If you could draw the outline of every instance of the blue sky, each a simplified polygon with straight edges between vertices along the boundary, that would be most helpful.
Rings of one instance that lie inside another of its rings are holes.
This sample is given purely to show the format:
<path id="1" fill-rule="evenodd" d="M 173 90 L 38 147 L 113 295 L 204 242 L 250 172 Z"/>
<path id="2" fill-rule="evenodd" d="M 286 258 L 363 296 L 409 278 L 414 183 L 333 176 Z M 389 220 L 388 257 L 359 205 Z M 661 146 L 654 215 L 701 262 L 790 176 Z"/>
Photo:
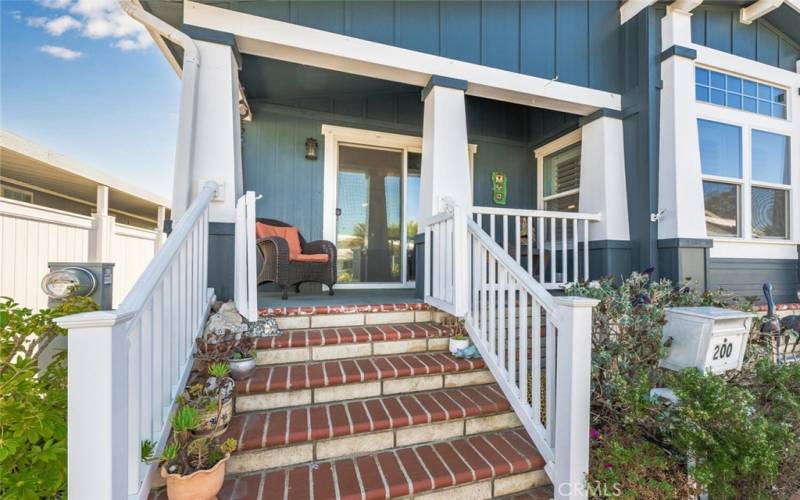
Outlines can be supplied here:
<path id="1" fill-rule="evenodd" d="M 171 198 L 171 191 L 180 81 L 159 50 L 136 22 L 128 18 L 118 8 L 114 0 L 42 0 L 15 1 L 1 0 L 0 6 L 0 127 L 92 167 L 103 170 L 158 194 Z"/>

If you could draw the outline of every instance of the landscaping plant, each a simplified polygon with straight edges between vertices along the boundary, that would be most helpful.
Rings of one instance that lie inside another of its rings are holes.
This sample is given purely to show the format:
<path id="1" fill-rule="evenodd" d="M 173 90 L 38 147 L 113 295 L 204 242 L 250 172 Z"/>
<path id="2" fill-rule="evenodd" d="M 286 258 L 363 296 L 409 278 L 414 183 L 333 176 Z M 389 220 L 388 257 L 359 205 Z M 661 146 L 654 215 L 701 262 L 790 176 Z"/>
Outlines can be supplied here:
<path id="1" fill-rule="evenodd" d="M 0 498 L 19 499 L 60 498 L 65 495 L 67 466 L 67 375 L 66 352 L 56 354 L 47 367 L 39 368 L 40 358 L 52 341 L 67 333 L 52 321 L 58 317 L 97 309 L 97 305 L 87 297 L 68 298 L 60 306 L 35 312 L 16 303 L 12 299 L 3 297 L 0 301 Z"/>
<path id="2" fill-rule="evenodd" d="M 753 299 L 740 299 L 722 291 L 698 292 L 690 283 L 676 288 L 667 280 L 650 280 L 652 269 L 644 273 L 635 273 L 620 283 L 608 278 L 592 284 L 578 284 L 567 289 L 568 294 L 591 297 L 600 301 L 594 312 L 592 334 L 592 449 L 588 481 L 591 497 L 615 496 L 614 487 L 620 487 L 624 498 L 686 498 L 697 486 L 709 492 L 712 499 L 743 498 L 788 498 L 800 488 L 800 364 L 775 364 L 769 355 L 769 339 L 758 333 L 758 321 L 754 323 L 742 370 L 719 375 L 705 374 L 691 368 L 677 373 L 659 367 L 658 363 L 670 350 L 661 340 L 666 308 L 681 306 L 712 306 L 748 310 L 752 308 Z M 672 388 L 679 399 L 675 404 L 649 394 L 656 387 Z"/>

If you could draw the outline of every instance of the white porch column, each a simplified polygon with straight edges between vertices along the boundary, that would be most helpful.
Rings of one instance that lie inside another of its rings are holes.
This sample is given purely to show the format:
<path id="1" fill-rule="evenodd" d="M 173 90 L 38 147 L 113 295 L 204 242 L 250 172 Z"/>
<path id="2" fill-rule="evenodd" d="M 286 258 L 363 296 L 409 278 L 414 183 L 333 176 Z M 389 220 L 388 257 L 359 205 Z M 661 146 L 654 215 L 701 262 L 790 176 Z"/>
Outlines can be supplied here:
<path id="1" fill-rule="evenodd" d="M 195 113 L 194 136 L 192 143 L 191 165 L 188 173 L 176 172 L 173 201 L 184 199 L 180 194 L 189 192 L 188 207 L 207 181 L 216 181 L 220 186 L 217 197 L 210 204 L 210 222 L 235 222 L 235 202 L 242 192 L 241 143 L 239 100 L 238 62 L 232 45 L 196 40 L 201 62 L 197 78 L 197 97 Z M 177 220 L 187 207 L 172 206 Z"/>
<path id="2" fill-rule="evenodd" d="M 434 214 L 440 212 L 443 207 L 442 200 L 449 197 L 461 207 L 472 207 L 472 197 L 464 93 L 467 87 L 466 81 L 434 76 L 423 91 L 424 110 L 422 163 L 421 168 L 419 221 L 421 231 L 427 224 L 427 220 Z"/>
<path id="3" fill-rule="evenodd" d="M 115 218 L 108 213 L 109 203 L 109 190 L 108 186 L 98 185 L 97 189 L 96 210 L 92 217 L 92 227 L 89 237 L 89 262 L 110 262 L 112 258 L 111 251 L 111 242 L 114 230 Z"/>
<path id="4" fill-rule="evenodd" d="M 663 83 L 660 100 L 659 197 L 659 210 L 665 210 L 658 225 L 658 239 L 706 239 L 703 195 L 695 95 L 695 51 L 691 48 L 691 13 L 669 8 L 668 12 L 661 22 L 662 46 L 664 50 L 661 56 L 661 76 Z"/>
<path id="5" fill-rule="evenodd" d="M 581 155 L 579 213 L 600 213 L 602 217 L 600 221 L 589 225 L 589 237 L 591 241 L 606 240 L 630 241 L 623 138 L 623 124 L 618 112 L 604 109 L 582 120 L 581 139 Z"/>

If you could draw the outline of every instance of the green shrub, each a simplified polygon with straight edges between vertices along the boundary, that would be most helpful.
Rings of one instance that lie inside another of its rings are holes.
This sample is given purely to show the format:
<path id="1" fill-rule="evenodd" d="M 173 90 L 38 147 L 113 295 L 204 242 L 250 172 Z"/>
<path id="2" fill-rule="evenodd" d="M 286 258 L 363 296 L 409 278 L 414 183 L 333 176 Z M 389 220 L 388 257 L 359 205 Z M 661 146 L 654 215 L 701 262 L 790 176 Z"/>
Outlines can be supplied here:
<path id="1" fill-rule="evenodd" d="M 57 354 L 48 367 L 40 373 L 38 364 L 40 354 L 55 338 L 66 333 L 52 321 L 57 317 L 97 309 L 96 304 L 87 298 L 71 299 L 51 310 L 43 310 L 36 313 L 20 306 L 6 297 L 0 301 L 0 497 L 11 499 L 57 498 L 64 495 L 66 487 L 67 386 L 66 353 Z"/>

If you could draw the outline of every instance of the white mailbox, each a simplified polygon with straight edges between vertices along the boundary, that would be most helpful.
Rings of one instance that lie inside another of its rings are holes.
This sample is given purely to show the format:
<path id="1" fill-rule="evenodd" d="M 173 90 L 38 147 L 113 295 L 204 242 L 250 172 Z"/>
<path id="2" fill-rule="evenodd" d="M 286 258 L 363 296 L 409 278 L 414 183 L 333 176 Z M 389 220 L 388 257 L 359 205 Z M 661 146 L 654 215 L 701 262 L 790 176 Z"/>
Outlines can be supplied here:
<path id="1" fill-rule="evenodd" d="M 694 367 L 704 372 L 708 371 L 719 374 L 732 369 L 740 369 L 745 352 L 753 314 L 744 312 L 713 307 L 677 307 L 666 310 L 667 323 L 663 330 L 663 340 L 672 339 L 670 354 L 659 363 L 663 367 L 674 370 L 679 370 L 690 367 Z"/>

